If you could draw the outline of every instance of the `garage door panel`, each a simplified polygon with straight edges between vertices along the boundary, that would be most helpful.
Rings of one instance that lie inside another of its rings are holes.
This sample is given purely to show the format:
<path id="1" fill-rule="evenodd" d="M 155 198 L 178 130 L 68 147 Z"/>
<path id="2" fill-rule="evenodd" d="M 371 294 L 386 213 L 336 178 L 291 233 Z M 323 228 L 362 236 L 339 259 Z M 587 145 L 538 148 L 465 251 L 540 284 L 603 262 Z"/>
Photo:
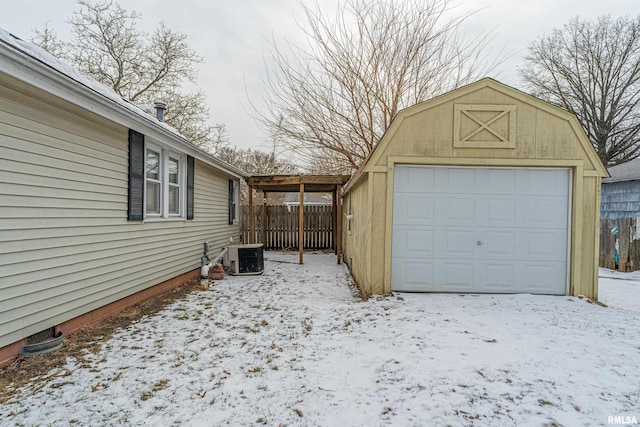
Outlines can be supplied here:
<path id="1" fill-rule="evenodd" d="M 407 226 L 398 226 L 395 230 L 396 236 L 393 241 L 392 251 L 398 256 L 410 258 L 421 257 L 434 257 L 435 255 L 433 248 L 435 240 L 435 231 L 425 227 Z"/>
<path id="2" fill-rule="evenodd" d="M 567 236 L 565 230 L 559 230 L 541 231 L 532 229 L 524 233 L 525 251 L 524 257 L 530 259 L 554 261 L 564 261 L 566 258 L 566 244 Z"/>
<path id="3" fill-rule="evenodd" d="M 491 231 L 481 236 L 479 241 L 482 242 L 482 248 L 479 248 L 485 251 L 485 255 L 481 258 L 492 258 L 496 257 L 501 258 L 516 258 L 518 255 L 516 243 L 517 241 L 517 231 Z"/>
<path id="4" fill-rule="evenodd" d="M 516 267 L 514 264 L 504 263 L 495 263 L 487 262 L 480 265 L 484 272 L 484 282 L 481 287 L 498 293 L 505 292 L 515 292 L 514 285 L 516 282 Z"/>
<path id="5" fill-rule="evenodd" d="M 476 217 L 476 202 L 474 199 L 464 198 L 449 198 L 446 202 L 446 216 L 442 219 L 445 224 L 460 224 L 462 225 L 473 224 Z"/>
<path id="6" fill-rule="evenodd" d="M 398 225 L 408 225 L 412 224 L 421 225 L 426 225 L 435 224 L 436 216 L 436 207 L 434 197 L 428 197 L 417 194 L 398 194 L 396 202 L 398 214 L 397 218 L 393 222 Z"/>
<path id="7" fill-rule="evenodd" d="M 566 200 L 552 199 L 542 200 L 540 197 L 535 199 L 530 199 L 526 201 L 526 222 L 524 226 L 533 228 L 544 227 L 562 227 L 566 226 L 566 210 L 565 206 Z"/>
<path id="8" fill-rule="evenodd" d="M 513 198 L 509 198 L 502 196 L 504 197 L 490 197 L 486 199 L 487 209 L 486 224 L 491 226 L 500 227 L 513 227 L 517 225 L 519 216 L 517 214 L 518 201 Z"/>
<path id="9" fill-rule="evenodd" d="M 474 276 L 474 264 L 462 263 L 448 262 L 440 265 L 443 270 L 441 274 L 445 279 L 442 285 L 445 291 L 456 292 L 470 292 L 473 290 Z"/>
<path id="10" fill-rule="evenodd" d="M 406 197 L 407 213 L 406 221 L 413 223 L 417 222 L 422 224 L 425 221 L 433 221 L 435 218 L 435 203 L 433 199 L 424 197 L 420 198 L 416 197 Z"/>
<path id="11" fill-rule="evenodd" d="M 560 282 L 565 283 L 566 279 L 566 273 L 565 264 L 557 262 L 537 263 L 532 262 L 525 265 L 522 270 L 524 277 L 523 288 L 527 289 L 527 292 L 542 294 L 554 294 L 561 295 L 566 293 L 565 286 L 559 287 L 556 284 Z"/>
<path id="12" fill-rule="evenodd" d="M 492 228 L 446 227 L 435 229 L 423 226 L 407 225 L 394 227 L 394 237 L 392 249 L 395 257 L 430 257 L 441 260 L 455 259 L 506 260 L 566 261 L 565 242 L 567 238 L 565 230 L 540 231 L 533 229 L 496 230 Z"/>
<path id="13" fill-rule="evenodd" d="M 425 187 L 436 188 L 435 177 L 436 171 L 432 168 L 416 168 L 406 167 L 398 169 L 398 173 L 394 174 L 394 187 L 402 188 L 402 192 L 421 192 Z"/>
<path id="14" fill-rule="evenodd" d="M 492 189 L 492 192 L 499 194 L 506 193 L 513 194 L 518 186 L 516 170 L 510 169 L 491 169 L 487 171 L 488 179 L 488 187 Z"/>
<path id="15" fill-rule="evenodd" d="M 394 191 L 392 261 L 392 290 L 403 290 L 405 280 L 411 275 L 411 290 L 433 292 L 526 292 L 560 294 L 565 292 L 567 277 L 567 260 L 570 173 L 568 169 L 533 169 L 507 168 L 398 166 L 394 169 L 402 179 L 395 180 Z M 428 283 L 419 284 L 420 265 L 430 262 Z M 426 177 L 433 186 L 415 184 L 420 177 Z M 410 192 L 400 184 L 412 182 Z M 404 264 L 411 265 L 410 274 Z"/>
<path id="16" fill-rule="evenodd" d="M 542 263 L 522 262 L 511 264 L 486 262 L 473 264 L 450 262 L 425 262 L 421 259 L 412 259 L 392 271 L 392 281 L 402 284 L 393 290 L 409 292 L 457 292 L 480 293 L 526 293 L 549 294 L 564 294 L 566 289 L 557 287 L 557 281 L 564 281 L 565 269 L 563 263 Z"/>
<path id="17" fill-rule="evenodd" d="M 443 169 L 446 184 L 440 188 L 441 190 L 449 193 L 471 193 L 475 192 L 477 179 L 476 178 L 476 169 L 464 168 L 452 168 L 448 169 Z"/>
<path id="18" fill-rule="evenodd" d="M 527 193 L 532 195 L 553 196 L 566 196 L 569 185 L 569 174 L 561 174 L 557 173 L 557 170 L 549 169 L 532 169 L 528 171 L 529 176 Z"/>
<path id="19" fill-rule="evenodd" d="M 445 229 L 444 232 L 444 248 L 436 248 L 437 251 L 441 253 L 443 257 L 450 258 L 460 257 L 467 258 L 471 258 L 474 256 L 476 239 L 475 231 L 471 229 L 467 230 Z"/>
<path id="20" fill-rule="evenodd" d="M 433 278 L 434 272 L 434 262 L 426 262 L 421 259 L 412 259 L 398 266 L 392 270 L 392 280 L 396 283 L 402 283 L 402 291 L 411 292 L 415 291 L 419 292 L 423 292 L 426 290 L 436 290 L 433 286 L 434 282 Z"/>

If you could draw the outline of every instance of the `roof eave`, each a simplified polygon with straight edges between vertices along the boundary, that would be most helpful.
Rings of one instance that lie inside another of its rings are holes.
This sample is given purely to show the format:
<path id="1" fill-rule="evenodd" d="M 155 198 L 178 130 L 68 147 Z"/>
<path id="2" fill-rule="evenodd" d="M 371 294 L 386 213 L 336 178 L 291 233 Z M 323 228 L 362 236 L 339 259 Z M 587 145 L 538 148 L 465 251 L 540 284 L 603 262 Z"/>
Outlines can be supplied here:
<path id="1" fill-rule="evenodd" d="M 150 137 L 161 141 L 172 149 L 182 152 L 208 164 L 235 178 L 243 178 L 249 175 L 244 171 L 216 158 L 196 147 L 183 137 L 167 129 L 150 116 L 143 116 L 121 105 L 35 58 L 10 46 L 0 44 L 0 71 L 14 78 L 107 119 L 128 128 L 132 128 Z"/>

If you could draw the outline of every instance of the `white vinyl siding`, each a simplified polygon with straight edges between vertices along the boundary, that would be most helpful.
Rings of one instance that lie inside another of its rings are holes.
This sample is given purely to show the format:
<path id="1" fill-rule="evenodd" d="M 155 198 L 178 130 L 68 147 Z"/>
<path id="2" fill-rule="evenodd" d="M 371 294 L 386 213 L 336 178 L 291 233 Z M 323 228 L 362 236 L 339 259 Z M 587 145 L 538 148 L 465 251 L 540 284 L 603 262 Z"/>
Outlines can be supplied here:
<path id="1" fill-rule="evenodd" d="M 228 225 L 227 204 L 228 176 L 197 160 L 195 164 L 195 220 L 148 223 L 127 221 L 128 157 L 128 129 L 34 91 L 27 96 L 14 90 L 20 85 L 9 84 L 0 76 L 0 244 L 0 341 L 1 347 L 182 274 L 199 268 L 203 242 L 208 241 L 214 252 L 228 244 L 230 236 L 239 241 L 240 227 Z M 186 162 L 179 165 L 185 169 Z"/>

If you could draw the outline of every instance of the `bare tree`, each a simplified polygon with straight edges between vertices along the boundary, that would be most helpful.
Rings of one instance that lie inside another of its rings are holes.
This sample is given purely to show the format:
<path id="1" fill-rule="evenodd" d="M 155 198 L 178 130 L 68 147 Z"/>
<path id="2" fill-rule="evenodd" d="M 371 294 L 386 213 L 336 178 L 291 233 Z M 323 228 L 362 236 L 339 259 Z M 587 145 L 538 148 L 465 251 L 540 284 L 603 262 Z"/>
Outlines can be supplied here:
<path id="1" fill-rule="evenodd" d="M 622 17 L 614 20 L 609 16 L 603 16 L 592 22 L 574 18 L 561 29 L 557 29 L 529 45 L 529 53 L 520 74 L 533 94 L 563 108 L 576 115 L 604 164 L 610 166 L 632 160 L 640 155 L 640 18 Z"/>
<path id="2" fill-rule="evenodd" d="M 206 103 L 206 95 L 201 91 L 186 93 L 181 92 L 171 88 L 161 91 L 152 90 L 145 98 L 144 105 L 152 105 L 153 101 L 159 99 L 166 103 L 167 107 L 164 120 L 188 138 L 190 142 L 195 144 L 207 151 L 212 152 L 209 147 L 218 144 L 228 142 L 229 137 L 225 125 L 219 123 L 214 126 L 208 125 L 209 115 L 209 110 Z M 151 113 L 150 106 L 145 109 Z"/>
<path id="3" fill-rule="evenodd" d="M 297 168 L 290 163 L 278 159 L 275 152 L 266 152 L 250 148 L 244 149 L 227 145 L 219 147 L 215 155 L 220 159 L 245 171 L 253 175 L 291 174 L 297 173 Z"/>
<path id="4" fill-rule="evenodd" d="M 77 0 L 81 8 L 68 19 L 75 37 L 67 43 L 62 43 L 48 27 L 41 31 L 37 30 L 33 41 L 53 54 L 68 61 L 81 71 L 110 87 L 124 98 L 152 113 L 154 101 L 161 100 L 168 105 L 165 120 L 195 144 L 203 146 L 207 144 L 215 130 L 207 124 L 209 112 L 203 91 L 184 92 L 179 89 L 184 82 L 196 83 L 197 74 L 194 66 L 202 59 L 186 44 L 186 35 L 167 28 L 162 22 L 151 35 L 137 29 L 137 21 L 140 17 L 139 13 L 125 10 L 114 0 L 93 1 Z"/>
<path id="5" fill-rule="evenodd" d="M 36 28 L 32 31 L 36 34 L 32 39 L 33 42 L 53 55 L 59 58 L 67 58 L 67 46 L 59 39 L 55 31 L 46 23 L 44 28 L 41 30 Z"/>
<path id="6" fill-rule="evenodd" d="M 275 151 L 267 152 L 249 148 L 243 149 L 237 147 L 233 147 L 228 144 L 223 144 L 218 146 L 215 155 L 220 159 L 249 173 L 251 175 L 281 175 L 294 174 L 298 173 L 297 167 L 291 163 L 279 159 Z M 243 204 L 248 204 L 248 193 L 249 189 L 245 182 L 241 180 L 241 199 Z M 254 189 L 254 196 L 257 197 L 258 193 Z"/>
<path id="7" fill-rule="evenodd" d="M 350 172 L 359 166 L 376 145 L 399 110 L 481 77 L 494 68 L 495 62 L 487 65 L 483 49 L 489 40 L 487 35 L 466 40 L 459 32 L 460 25 L 469 15 L 448 18 L 453 11 L 448 0 L 411 0 L 400 2 L 377 0 L 346 0 L 333 20 L 322 14 L 317 5 L 313 8 L 303 6 L 306 18 L 305 30 L 309 48 L 290 45 L 285 50 L 272 41 L 272 63 L 265 81 L 267 91 L 262 108 L 256 108 L 256 116 L 268 133 L 282 141 L 316 169 L 327 167 L 333 172 Z"/>

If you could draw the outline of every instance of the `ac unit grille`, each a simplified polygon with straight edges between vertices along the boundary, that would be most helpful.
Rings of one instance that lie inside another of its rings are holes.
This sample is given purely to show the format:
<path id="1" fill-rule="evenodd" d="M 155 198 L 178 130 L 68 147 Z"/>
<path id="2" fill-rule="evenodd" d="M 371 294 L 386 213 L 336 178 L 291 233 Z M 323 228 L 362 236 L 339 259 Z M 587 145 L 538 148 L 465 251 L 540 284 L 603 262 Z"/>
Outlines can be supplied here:
<path id="1" fill-rule="evenodd" d="M 238 256 L 239 264 L 238 269 L 240 274 L 247 273 L 255 273 L 260 272 L 264 270 L 263 247 L 255 247 L 253 248 L 238 248 Z"/>
<path id="2" fill-rule="evenodd" d="M 228 247 L 228 261 L 232 274 L 248 275 L 261 274 L 264 272 L 263 244 L 247 244 L 245 245 L 233 245 Z"/>

